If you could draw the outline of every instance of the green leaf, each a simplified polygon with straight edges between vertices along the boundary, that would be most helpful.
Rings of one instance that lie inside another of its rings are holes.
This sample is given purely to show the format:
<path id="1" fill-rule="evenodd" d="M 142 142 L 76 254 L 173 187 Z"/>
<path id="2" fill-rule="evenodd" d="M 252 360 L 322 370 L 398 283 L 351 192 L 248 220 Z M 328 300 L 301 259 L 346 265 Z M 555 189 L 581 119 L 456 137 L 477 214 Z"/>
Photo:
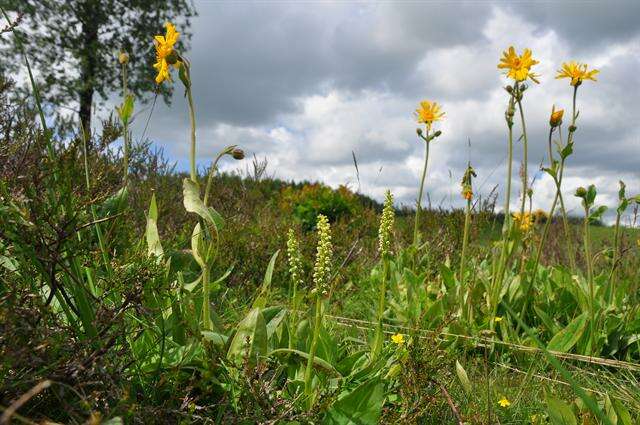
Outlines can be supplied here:
<path id="1" fill-rule="evenodd" d="M 272 256 L 268 265 L 263 281 L 260 291 L 254 302 L 252 306 L 254 308 L 265 308 L 268 300 L 271 283 L 276 260 L 279 253 L 278 249 Z"/>
<path id="2" fill-rule="evenodd" d="M 329 425 L 366 424 L 377 424 L 379 420 L 384 400 L 384 384 L 378 376 L 363 383 L 350 392 L 340 396 L 333 404 L 327 413 L 322 424 Z"/>
<path id="3" fill-rule="evenodd" d="M 599 221 L 607 210 L 607 206 L 601 206 L 597 208 L 589 215 L 589 222 L 591 223 L 595 223 Z"/>
<path id="4" fill-rule="evenodd" d="M 134 107 L 134 96 L 130 94 L 126 96 L 124 101 L 120 107 L 116 107 L 117 112 L 123 124 L 128 124 L 133 113 Z"/>
<path id="5" fill-rule="evenodd" d="M 611 401 L 614 409 L 617 414 L 618 419 L 617 423 L 620 425 L 631 425 L 633 424 L 631 416 L 629 412 L 622 404 L 619 400 L 615 399 Z"/>
<path id="6" fill-rule="evenodd" d="M 122 207 L 126 206 L 126 201 L 128 197 L 129 189 L 125 186 L 120 188 L 116 193 L 107 198 L 99 208 L 101 217 L 106 217 L 114 215 L 118 213 Z"/>
<path id="7" fill-rule="evenodd" d="M 573 143 L 570 143 L 560 150 L 560 155 L 562 159 L 565 159 L 570 156 L 573 152 Z"/>
<path id="8" fill-rule="evenodd" d="M 547 412 L 552 424 L 557 425 L 577 425 L 577 420 L 573 412 L 569 406 L 564 402 L 554 398 L 548 397 L 547 400 Z"/>
<path id="9" fill-rule="evenodd" d="M 292 355 L 298 358 L 306 363 L 309 358 L 309 354 L 303 351 L 298 350 L 294 349 L 285 348 L 281 348 L 271 351 L 268 355 L 269 357 L 273 356 L 280 357 L 288 355 Z M 329 362 L 321 358 L 316 355 L 314 357 L 313 368 L 319 369 L 336 377 L 340 377 L 342 376 L 339 371 L 334 368 Z"/>
<path id="10" fill-rule="evenodd" d="M 586 328 L 588 315 L 584 313 L 577 317 L 564 328 L 555 335 L 548 344 L 547 349 L 551 351 L 566 352 L 570 350 L 578 341 L 580 339 Z"/>
<path id="11" fill-rule="evenodd" d="M 467 374 L 465 370 L 459 362 L 460 361 L 456 360 L 456 373 L 459 380 L 463 388 L 467 395 L 471 395 L 472 391 L 472 386 Z"/>
<path id="12" fill-rule="evenodd" d="M 206 267 L 206 263 L 205 259 L 206 253 L 206 246 L 204 242 L 204 238 L 203 233 L 199 222 L 194 227 L 194 229 L 192 233 L 191 242 L 192 255 L 197 263 L 202 268 Z M 202 278 L 200 277 L 198 281 Z"/>
<path id="13" fill-rule="evenodd" d="M 148 256 L 155 256 L 159 258 L 162 258 L 164 252 L 161 243 L 157 225 L 158 213 L 155 195 L 153 193 L 151 200 L 147 217 L 146 236 L 148 251 Z"/>
<path id="14" fill-rule="evenodd" d="M 227 354 L 227 358 L 236 362 L 242 362 L 246 356 L 251 364 L 255 364 L 257 357 L 266 355 L 267 349 L 267 330 L 264 318 L 260 309 L 253 308 L 238 325 L 234 336 L 229 347 Z"/>
<path id="15" fill-rule="evenodd" d="M 220 214 L 211 207 L 207 207 L 200 198 L 200 189 L 198 184 L 187 178 L 183 179 L 183 203 L 186 210 L 198 215 L 206 222 L 208 226 L 211 226 L 214 232 L 217 232 L 222 226 L 224 222 Z"/>

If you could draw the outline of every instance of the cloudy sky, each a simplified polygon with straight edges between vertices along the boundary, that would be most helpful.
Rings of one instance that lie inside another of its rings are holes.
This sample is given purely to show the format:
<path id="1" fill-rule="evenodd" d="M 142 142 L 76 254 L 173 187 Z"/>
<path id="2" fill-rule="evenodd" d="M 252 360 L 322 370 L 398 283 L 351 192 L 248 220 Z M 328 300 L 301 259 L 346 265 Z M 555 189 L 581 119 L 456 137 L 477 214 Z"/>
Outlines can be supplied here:
<path id="1" fill-rule="evenodd" d="M 632 194 L 640 192 L 640 72 L 640 2 L 435 2 L 195 2 L 199 15 L 193 22 L 190 57 L 198 124 L 198 156 L 203 167 L 221 147 L 237 143 L 251 155 L 268 158 L 269 172 L 281 178 L 317 180 L 333 186 L 347 184 L 380 200 L 388 187 L 402 205 L 415 203 L 424 150 L 416 136 L 413 112 L 422 98 L 438 101 L 446 112 L 446 120 L 437 126 L 444 134 L 433 143 L 427 185 L 433 206 L 461 206 L 459 181 L 469 158 L 477 171 L 476 190 L 486 194 L 497 184 L 502 195 L 506 173 L 506 128 L 503 115 L 507 103 L 506 78 L 495 68 L 502 51 L 510 45 L 532 48 L 541 84 L 530 87 L 524 100 L 530 144 L 529 166 L 532 176 L 545 158 L 549 113 L 552 105 L 570 110 L 572 90 L 567 81 L 553 79 L 562 61 L 575 59 L 600 70 L 597 83 L 587 82 L 578 89 L 579 117 L 574 156 L 570 157 L 565 180 L 566 200 L 573 213 L 581 212 L 572 194 L 578 185 L 596 184 L 599 191 L 597 202 L 615 207 L 618 180 L 623 178 Z M 187 169 L 189 120 L 181 90 L 176 90 L 171 108 L 157 104 L 147 133 L 183 169 Z M 534 185 L 534 207 L 548 208 L 555 192 L 550 177 L 539 175 Z M 523 144 L 515 143 L 513 204 L 519 195 L 518 173 Z M 356 178 L 352 150 L 359 161 L 360 186 Z M 227 171 L 238 167 L 238 162 L 223 165 Z"/>

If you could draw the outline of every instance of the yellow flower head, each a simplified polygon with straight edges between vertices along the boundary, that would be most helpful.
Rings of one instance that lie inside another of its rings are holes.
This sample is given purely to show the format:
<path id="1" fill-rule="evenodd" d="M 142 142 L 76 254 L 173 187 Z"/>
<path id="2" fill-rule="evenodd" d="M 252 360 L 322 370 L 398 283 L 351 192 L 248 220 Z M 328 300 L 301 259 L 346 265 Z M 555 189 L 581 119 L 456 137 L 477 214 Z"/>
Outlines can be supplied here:
<path id="1" fill-rule="evenodd" d="M 504 319 L 500 316 L 496 316 L 494 319 L 494 323 L 495 322 L 497 323 L 502 321 Z"/>
<path id="2" fill-rule="evenodd" d="M 403 345 L 405 341 L 404 339 L 404 335 L 399 333 L 392 335 L 391 338 L 392 342 L 398 345 L 399 346 Z"/>
<path id="3" fill-rule="evenodd" d="M 503 396 L 498 402 L 499 406 L 504 408 L 508 407 L 512 404 L 511 403 L 507 398 Z"/>
<path id="4" fill-rule="evenodd" d="M 517 81 L 524 81 L 528 78 L 538 84 L 537 75 L 531 72 L 531 68 L 539 62 L 532 58 L 532 53 L 530 49 L 525 49 L 522 55 L 517 54 L 514 47 L 512 46 L 503 52 L 503 55 L 497 67 L 500 69 L 504 69 L 507 76 Z"/>
<path id="5" fill-rule="evenodd" d="M 439 121 L 444 117 L 445 113 L 441 111 L 441 107 L 435 102 L 425 100 L 425 101 L 420 102 L 420 106 L 415 112 L 418 123 L 422 123 L 426 124 L 428 129 L 430 129 L 433 122 Z"/>
<path id="6" fill-rule="evenodd" d="M 517 212 L 513 214 L 513 218 L 516 224 L 523 233 L 525 233 L 529 231 L 533 224 L 532 215 L 526 211 L 524 214 Z"/>
<path id="7" fill-rule="evenodd" d="M 156 54 L 156 63 L 153 65 L 157 72 L 155 80 L 157 84 L 161 84 L 165 80 L 171 80 L 169 69 L 170 64 L 177 68 L 180 66 L 180 62 L 174 54 L 174 46 L 178 39 L 180 34 L 175 30 L 175 26 L 168 22 L 165 24 L 166 30 L 165 36 L 159 35 L 154 36 L 154 42 Z"/>
<path id="8" fill-rule="evenodd" d="M 588 70 L 588 65 L 579 62 L 573 61 L 568 62 L 564 62 L 561 69 L 557 71 L 556 79 L 568 78 L 571 79 L 570 85 L 574 86 L 578 86 L 585 80 L 598 81 L 594 78 L 599 72 L 599 70 Z"/>
<path id="9" fill-rule="evenodd" d="M 564 110 L 562 109 L 556 111 L 555 108 L 555 104 L 552 108 L 552 111 L 550 116 L 550 120 L 549 122 L 551 127 L 553 128 L 557 127 L 562 124 L 562 120 L 564 112 Z"/>

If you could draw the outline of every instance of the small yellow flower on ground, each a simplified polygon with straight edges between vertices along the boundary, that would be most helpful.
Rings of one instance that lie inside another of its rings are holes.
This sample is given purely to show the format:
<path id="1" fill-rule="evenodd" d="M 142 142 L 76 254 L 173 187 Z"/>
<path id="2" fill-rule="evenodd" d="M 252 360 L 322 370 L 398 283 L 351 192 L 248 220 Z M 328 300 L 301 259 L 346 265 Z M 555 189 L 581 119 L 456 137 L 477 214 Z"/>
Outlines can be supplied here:
<path id="1" fill-rule="evenodd" d="M 512 404 L 511 403 L 507 398 L 503 396 L 498 402 L 499 405 L 504 408 L 508 407 Z"/>
<path id="2" fill-rule="evenodd" d="M 444 117 L 445 113 L 441 111 L 441 107 L 435 102 L 425 100 L 425 101 L 420 102 L 420 107 L 416 111 L 417 122 L 425 124 L 429 130 L 434 121 L 440 121 Z"/>
<path id="3" fill-rule="evenodd" d="M 563 109 L 555 110 L 555 104 L 552 108 L 552 111 L 550 117 L 550 126 L 553 128 L 557 127 L 562 124 L 562 120 L 564 112 L 564 110 Z"/>
<path id="4" fill-rule="evenodd" d="M 500 60 L 498 67 L 500 69 L 505 69 L 507 77 L 512 78 L 517 81 L 524 81 L 528 78 L 537 83 L 537 75 L 531 72 L 531 68 L 539 62 L 532 58 L 532 53 L 530 49 L 524 49 L 522 55 L 517 54 L 514 47 L 510 46 L 507 50 L 503 52 L 503 56 Z"/>
<path id="5" fill-rule="evenodd" d="M 598 81 L 594 78 L 599 72 L 599 70 L 588 70 L 588 65 L 579 62 L 573 61 L 562 63 L 562 68 L 557 71 L 556 79 L 568 78 L 571 79 L 570 85 L 575 86 L 579 85 L 585 80 Z"/>
<path id="6" fill-rule="evenodd" d="M 180 64 L 174 54 L 174 46 L 179 37 L 179 34 L 171 23 L 168 22 L 165 24 L 166 32 L 165 36 L 159 35 L 154 36 L 154 42 L 156 53 L 156 63 L 152 66 L 156 69 L 157 73 L 155 80 L 157 84 L 161 84 L 165 80 L 171 80 L 169 69 L 169 65 L 171 64 L 178 68 Z"/>
<path id="7" fill-rule="evenodd" d="M 404 335 L 399 333 L 392 335 L 391 338 L 392 342 L 398 345 L 399 346 L 403 345 L 405 341 L 404 339 Z"/>
<path id="8" fill-rule="evenodd" d="M 533 224 L 532 217 L 530 213 L 526 212 L 523 214 L 517 212 L 513 214 L 513 218 L 516 224 L 521 231 L 525 233 L 530 230 Z"/>
<path id="9" fill-rule="evenodd" d="M 494 319 L 494 323 L 495 322 L 497 323 L 502 321 L 504 319 L 500 316 L 496 316 Z"/>

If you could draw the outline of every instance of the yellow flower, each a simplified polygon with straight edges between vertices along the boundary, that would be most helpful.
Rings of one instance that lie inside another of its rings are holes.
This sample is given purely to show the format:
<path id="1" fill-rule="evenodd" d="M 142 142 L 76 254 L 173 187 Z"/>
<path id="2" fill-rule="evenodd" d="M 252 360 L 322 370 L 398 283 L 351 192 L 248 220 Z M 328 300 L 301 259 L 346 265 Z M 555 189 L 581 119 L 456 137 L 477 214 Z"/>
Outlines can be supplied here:
<path id="1" fill-rule="evenodd" d="M 506 75 L 510 78 L 512 78 L 517 81 L 524 81 L 528 78 L 538 84 L 537 75 L 531 72 L 531 68 L 539 62 L 532 58 L 532 53 L 530 49 L 525 49 L 522 55 L 517 54 L 514 47 L 512 46 L 503 52 L 503 56 L 498 64 L 498 68 L 507 70 Z"/>
<path id="2" fill-rule="evenodd" d="M 531 415 L 530 419 L 532 424 L 536 424 L 538 420 L 538 415 L 536 414 L 532 414 L 534 415 Z"/>
<path id="3" fill-rule="evenodd" d="M 595 70 L 587 71 L 588 65 L 582 63 L 574 61 L 569 62 L 564 62 L 561 69 L 557 71 L 556 79 L 568 78 L 572 79 L 570 83 L 573 86 L 577 86 L 581 84 L 583 80 L 588 80 L 597 81 L 595 77 L 599 72 L 599 70 Z"/>
<path id="4" fill-rule="evenodd" d="M 165 80 L 171 80 L 169 69 L 170 64 L 177 68 L 180 66 L 180 62 L 174 52 L 174 46 L 178 39 L 180 34 L 175 29 L 174 25 L 168 22 L 165 24 L 166 30 L 165 36 L 159 35 L 154 36 L 154 42 L 156 54 L 156 63 L 153 65 L 157 72 L 155 80 L 157 84 L 161 84 Z"/>
<path id="5" fill-rule="evenodd" d="M 523 214 L 517 212 L 513 214 L 513 218 L 516 224 L 522 232 L 526 233 L 532 226 L 533 222 L 531 214 L 527 212 Z"/>
<path id="6" fill-rule="evenodd" d="M 405 341 L 404 339 L 404 335 L 399 333 L 392 335 L 391 338 L 392 342 L 398 345 L 399 346 L 403 345 Z"/>
<path id="7" fill-rule="evenodd" d="M 541 209 L 538 209 L 533 212 L 534 222 L 539 223 L 546 221 L 548 219 L 548 215 L 545 211 Z"/>
<path id="8" fill-rule="evenodd" d="M 502 321 L 503 319 L 502 317 L 498 316 L 497 315 L 494 319 L 494 323 L 495 322 L 497 323 Z"/>
<path id="9" fill-rule="evenodd" d="M 420 107 L 416 111 L 416 116 L 418 123 L 422 123 L 426 124 L 428 129 L 430 129 L 433 122 L 439 121 L 444 117 L 445 113 L 441 111 L 441 107 L 435 102 L 425 100 L 425 101 L 420 102 Z"/>
<path id="10" fill-rule="evenodd" d="M 507 398 L 503 396 L 498 402 L 499 405 L 504 408 L 508 407 L 512 404 L 511 403 Z"/>
<path id="11" fill-rule="evenodd" d="M 175 26 L 168 22 L 166 24 L 165 22 L 166 32 L 165 36 L 159 35 L 154 36 L 154 43 L 156 47 L 156 53 L 160 59 L 166 59 L 173 51 L 174 46 L 178 39 L 180 34 L 175 30 Z"/>
<path id="12" fill-rule="evenodd" d="M 555 105 L 553 105 L 552 110 L 550 117 L 550 126 L 553 128 L 557 127 L 562 124 L 562 120 L 564 112 L 563 108 L 557 111 L 555 109 Z"/>

